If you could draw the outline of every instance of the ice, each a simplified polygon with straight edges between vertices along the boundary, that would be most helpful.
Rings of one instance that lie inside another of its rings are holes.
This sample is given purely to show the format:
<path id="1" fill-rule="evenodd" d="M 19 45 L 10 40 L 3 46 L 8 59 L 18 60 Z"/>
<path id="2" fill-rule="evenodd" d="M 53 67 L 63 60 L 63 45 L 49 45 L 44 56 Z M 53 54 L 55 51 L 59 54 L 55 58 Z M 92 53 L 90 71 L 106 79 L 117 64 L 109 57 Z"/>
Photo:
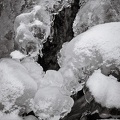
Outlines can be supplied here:
<path id="1" fill-rule="evenodd" d="M 43 69 L 38 63 L 34 61 L 34 59 L 27 57 L 21 61 L 21 63 L 27 70 L 30 76 L 34 79 L 37 84 L 38 88 L 39 88 L 39 87 L 42 83 L 41 84 L 42 80 L 40 79 L 43 79 L 44 75 Z"/>
<path id="2" fill-rule="evenodd" d="M 108 71 L 108 72 L 114 68 L 116 68 L 115 67 L 119 69 L 120 61 L 120 37 L 119 32 L 120 34 L 120 22 L 114 22 L 110 23 L 102 24 L 96 26 L 81 34 L 72 39 L 70 42 L 64 45 L 60 52 L 61 53 L 59 56 L 58 63 L 60 63 L 61 68 L 60 69 L 61 73 L 62 71 L 63 76 L 68 82 L 69 84 L 69 81 L 73 81 L 74 85 L 75 84 L 77 80 L 78 82 L 82 83 L 86 82 L 89 77 L 92 73 L 93 71 L 99 68 L 104 68 L 104 70 L 102 72 Z M 66 73 L 69 74 L 69 68 L 73 77 L 72 77 L 68 79 L 66 76 Z M 107 71 L 105 70 L 106 67 Z"/>
<path id="3" fill-rule="evenodd" d="M 42 85 L 41 87 L 43 87 L 44 86 L 45 87 L 45 86 L 57 86 L 57 87 L 62 87 L 64 83 L 63 78 L 61 74 L 59 71 L 55 71 L 55 70 L 47 70 L 46 73 L 44 76 L 42 81 L 42 84 L 41 84 Z M 43 85 L 42 84 L 43 84 Z"/>
<path id="4" fill-rule="evenodd" d="M 0 120 L 24 120 L 19 116 L 18 115 L 18 111 L 14 111 L 12 112 L 7 114 L 5 113 L 0 112 Z"/>
<path id="5" fill-rule="evenodd" d="M 34 99 L 34 110 L 35 114 L 39 116 L 42 119 L 49 119 L 47 118 L 51 119 L 50 118 L 52 119 L 53 117 L 62 115 L 64 112 L 64 116 L 65 115 L 71 111 L 71 107 L 72 107 L 74 102 L 73 102 L 72 98 L 69 98 L 71 97 L 65 95 L 60 92 L 61 91 L 59 87 L 47 86 L 49 87 L 40 88 L 37 92 Z"/>
<path id="6" fill-rule="evenodd" d="M 38 120 L 35 116 L 31 115 L 30 115 L 26 117 L 25 116 L 24 120 Z"/>
<path id="7" fill-rule="evenodd" d="M 43 46 L 43 44 L 46 40 L 49 35 L 50 35 L 51 21 L 51 17 L 49 13 L 44 8 L 39 5 L 35 5 L 31 11 L 27 13 L 23 13 L 16 17 L 14 24 L 14 29 L 16 34 L 15 35 L 15 41 L 18 46 L 18 48 L 23 54 L 28 55 L 28 54 L 32 57 L 34 57 L 38 55 L 38 54 L 42 55 L 38 52 L 40 52 Z M 33 43 L 33 44 L 28 46 L 29 43 Z"/>
<path id="8" fill-rule="evenodd" d="M 106 76 L 101 73 L 101 70 L 95 70 L 93 74 L 91 75 L 86 84 L 86 85 L 89 89 L 91 93 L 94 97 L 96 102 L 100 103 L 103 107 L 112 108 L 120 108 L 120 101 L 119 103 L 120 99 L 120 84 L 114 76 L 110 75 L 111 76 Z"/>
<path id="9" fill-rule="evenodd" d="M 21 63 L 15 60 L 5 58 L 0 60 L 0 77 L 1 75 L 0 84 L 0 103 L 2 110 L 6 111 L 6 110 L 10 111 L 13 107 L 17 105 L 18 106 L 24 106 L 29 107 L 30 101 L 34 96 L 37 90 L 37 85 L 30 75 L 29 74 L 26 68 L 20 64 Z M 5 106 L 2 106 L 3 105 Z"/>

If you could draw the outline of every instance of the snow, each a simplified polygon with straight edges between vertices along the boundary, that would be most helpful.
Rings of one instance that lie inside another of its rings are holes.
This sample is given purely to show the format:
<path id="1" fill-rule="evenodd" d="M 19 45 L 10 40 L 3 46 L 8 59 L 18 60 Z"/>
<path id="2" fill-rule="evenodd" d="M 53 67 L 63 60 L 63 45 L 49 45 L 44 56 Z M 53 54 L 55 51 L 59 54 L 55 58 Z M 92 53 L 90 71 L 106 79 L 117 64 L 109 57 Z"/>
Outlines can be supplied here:
<path id="1" fill-rule="evenodd" d="M 12 52 L 11 51 L 10 55 L 12 58 L 13 59 L 20 59 L 18 60 L 25 58 L 27 56 L 23 54 L 19 51 L 17 50 L 16 50 Z"/>
<path id="2" fill-rule="evenodd" d="M 0 84 L 1 84 L 0 89 L 0 101 L 1 105 L 5 105 L 4 106 L 3 110 L 6 111 L 6 110 L 11 111 L 11 110 L 15 105 L 20 106 L 26 105 L 24 106 L 29 107 L 29 100 L 33 98 L 37 90 L 37 85 L 30 75 L 29 76 L 28 72 L 25 67 L 20 64 L 21 63 L 15 60 L 5 58 L 0 60 L 0 77 L 1 75 Z"/>
<path id="3" fill-rule="evenodd" d="M 18 111 L 14 111 L 12 112 L 7 114 L 0 112 L 0 119 L 3 120 L 24 120 L 22 118 L 18 116 Z"/>
<path id="4" fill-rule="evenodd" d="M 65 95 L 60 92 L 61 91 L 59 87 L 47 86 L 49 87 L 40 88 L 37 92 L 34 99 L 34 110 L 35 114 L 39 116 L 42 119 L 46 119 L 50 118 L 48 119 L 52 118 L 51 119 L 56 116 L 60 116 L 62 113 L 66 113 L 63 115 L 65 115 L 71 111 L 71 107 L 72 107 L 74 102 L 73 102 L 72 98 L 69 98 L 71 97 Z"/>
<path id="5" fill-rule="evenodd" d="M 89 89 L 91 93 L 94 97 L 96 102 L 100 103 L 103 107 L 112 108 L 120 108 L 120 91 L 119 93 L 120 89 L 120 84 L 114 76 L 110 75 L 111 76 L 106 76 L 101 73 L 101 70 L 95 70 L 93 74 L 91 75 L 86 83 L 86 85 Z"/>
<path id="6" fill-rule="evenodd" d="M 120 63 L 120 40 L 120 34 L 119 36 L 120 30 L 120 22 L 112 22 L 114 23 L 109 23 L 98 25 L 79 35 L 71 40 L 70 42 L 63 46 L 63 47 L 60 52 L 60 56 L 58 60 L 58 63 L 60 63 L 61 69 L 64 78 L 64 74 L 69 68 L 73 72 L 74 78 L 75 80 L 80 81 L 82 82 L 83 80 L 86 81 L 93 71 L 97 69 L 102 67 L 104 65 L 105 67 L 109 66 L 114 65 L 114 69 L 115 67 L 119 67 Z"/>

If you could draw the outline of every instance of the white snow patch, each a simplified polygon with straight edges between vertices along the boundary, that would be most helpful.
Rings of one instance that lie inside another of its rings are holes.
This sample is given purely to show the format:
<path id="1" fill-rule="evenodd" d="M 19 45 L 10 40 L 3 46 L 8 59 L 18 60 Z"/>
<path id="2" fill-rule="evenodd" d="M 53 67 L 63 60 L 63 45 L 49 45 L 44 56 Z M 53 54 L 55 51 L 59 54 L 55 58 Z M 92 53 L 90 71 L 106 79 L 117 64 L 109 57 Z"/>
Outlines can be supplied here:
<path id="1" fill-rule="evenodd" d="M 18 111 L 14 111 L 12 112 L 7 114 L 0 112 L 0 120 L 24 120 L 19 116 L 18 115 Z"/>
<path id="2" fill-rule="evenodd" d="M 16 50 L 12 52 L 11 51 L 10 56 L 14 59 L 22 59 L 26 57 L 28 55 L 25 55 L 19 51 L 17 50 Z"/>
<path id="3" fill-rule="evenodd" d="M 91 93 L 94 97 L 96 102 L 100 103 L 103 106 L 109 108 L 120 108 L 120 84 L 115 77 L 114 77 L 110 75 L 111 76 L 106 76 L 101 73 L 101 70 L 95 70 L 95 72 L 91 75 L 86 84 L 86 85 L 89 89 Z"/>

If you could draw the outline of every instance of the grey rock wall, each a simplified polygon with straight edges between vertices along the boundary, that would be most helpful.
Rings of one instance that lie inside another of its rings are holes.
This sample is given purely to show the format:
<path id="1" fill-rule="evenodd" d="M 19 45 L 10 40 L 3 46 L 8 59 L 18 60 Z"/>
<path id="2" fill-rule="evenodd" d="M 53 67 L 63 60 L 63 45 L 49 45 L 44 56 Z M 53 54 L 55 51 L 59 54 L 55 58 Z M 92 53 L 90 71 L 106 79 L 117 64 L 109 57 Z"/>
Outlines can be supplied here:
<path id="1" fill-rule="evenodd" d="M 79 11 L 77 14 L 77 15 L 74 22 L 73 27 L 74 34 L 75 36 L 85 31 L 89 28 L 98 24 L 106 23 L 111 22 L 116 22 L 120 21 L 120 1 L 118 0 L 89 0 Z"/>
<path id="2" fill-rule="evenodd" d="M 13 52 L 14 46 L 14 23 L 15 17 L 21 13 L 26 9 L 28 8 L 26 7 L 30 7 L 30 5 L 31 1 L 29 0 L 0 0 L 0 58 L 5 57 L 9 57 L 9 54 L 12 50 Z"/>

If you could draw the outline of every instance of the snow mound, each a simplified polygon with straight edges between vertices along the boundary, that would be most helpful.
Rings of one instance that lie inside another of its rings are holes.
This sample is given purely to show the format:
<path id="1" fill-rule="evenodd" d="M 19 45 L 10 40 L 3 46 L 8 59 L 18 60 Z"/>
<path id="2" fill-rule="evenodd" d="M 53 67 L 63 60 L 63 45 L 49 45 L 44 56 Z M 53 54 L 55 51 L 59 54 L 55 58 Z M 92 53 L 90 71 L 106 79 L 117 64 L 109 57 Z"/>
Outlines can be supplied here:
<path id="1" fill-rule="evenodd" d="M 18 62 L 14 60 L 10 59 L 5 59 L 5 58 L 0 60 L 0 92 L 0 106 L 1 110 L 7 111 L 6 110 L 10 111 L 14 106 L 21 106 L 25 105 L 27 108 L 29 104 L 29 101 L 33 98 L 35 94 L 37 89 L 37 85 L 34 81 L 29 75 L 25 67 L 23 66 Z"/>
<path id="2" fill-rule="evenodd" d="M 108 72 L 109 71 L 115 67 L 119 69 L 120 61 L 120 33 L 120 22 L 114 22 L 112 23 L 101 24 L 96 26 L 81 34 L 74 38 L 68 43 L 64 45 L 60 52 L 59 58 L 58 59 L 58 63 L 59 63 L 61 67 L 60 72 L 62 72 L 63 78 L 65 78 L 68 82 L 70 85 L 71 81 L 76 84 L 76 81 L 84 83 L 89 77 L 93 72 L 95 70 L 99 68 L 104 68 L 102 72 L 106 72 L 105 69 L 106 67 Z M 67 78 L 65 72 L 71 73 L 67 71 L 70 70 L 71 72 L 72 77 L 71 78 Z"/>
<path id="3" fill-rule="evenodd" d="M 34 99 L 34 111 L 36 114 L 37 115 L 42 119 L 54 118 L 56 116 L 63 116 L 70 112 L 74 102 L 73 103 L 73 99 L 68 96 L 65 95 L 60 92 L 60 88 L 59 87 L 55 87 L 51 86 L 53 87 L 48 87 L 40 88 L 37 92 Z"/>
<path id="4" fill-rule="evenodd" d="M 89 89 L 91 93 L 94 97 L 96 102 L 100 103 L 103 107 L 112 108 L 120 108 L 120 84 L 117 80 L 116 78 L 111 75 L 110 76 L 106 76 L 101 73 L 101 70 L 95 70 L 93 74 L 90 77 L 86 83 L 86 85 Z"/>
<path id="5" fill-rule="evenodd" d="M 20 59 L 18 60 L 25 58 L 27 56 L 23 54 L 19 51 L 17 50 L 16 50 L 12 52 L 11 51 L 10 56 L 14 59 Z"/>

